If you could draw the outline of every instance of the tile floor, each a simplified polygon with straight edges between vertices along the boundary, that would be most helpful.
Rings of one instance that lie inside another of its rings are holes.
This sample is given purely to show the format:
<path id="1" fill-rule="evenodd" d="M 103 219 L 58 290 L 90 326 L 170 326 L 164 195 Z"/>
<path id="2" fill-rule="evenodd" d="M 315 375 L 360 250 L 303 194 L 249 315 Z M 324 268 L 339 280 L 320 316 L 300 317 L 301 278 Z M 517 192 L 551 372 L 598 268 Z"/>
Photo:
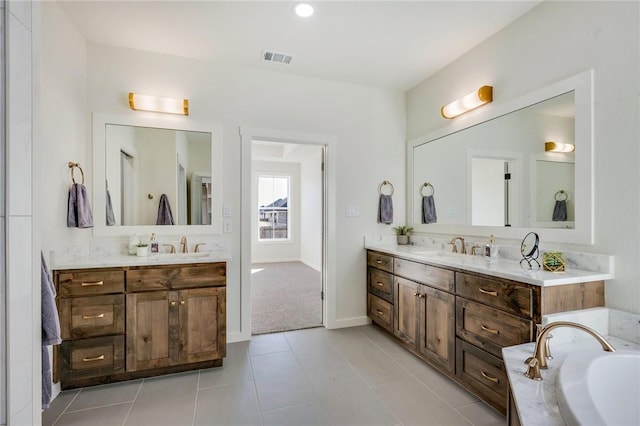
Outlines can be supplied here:
<path id="1" fill-rule="evenodd" d="M 504 425 L 505 419 L 471 394 L 402 348 L 389 337 L 372 325 L 337 330 L 313 329 L 256 336 L 250 341 L 229 344 L 223 367 L 64 392 L 57 397 L 43 414 L 43 425 L 134 425 L 141 426 L 172 425 L 431 425 Z"/>

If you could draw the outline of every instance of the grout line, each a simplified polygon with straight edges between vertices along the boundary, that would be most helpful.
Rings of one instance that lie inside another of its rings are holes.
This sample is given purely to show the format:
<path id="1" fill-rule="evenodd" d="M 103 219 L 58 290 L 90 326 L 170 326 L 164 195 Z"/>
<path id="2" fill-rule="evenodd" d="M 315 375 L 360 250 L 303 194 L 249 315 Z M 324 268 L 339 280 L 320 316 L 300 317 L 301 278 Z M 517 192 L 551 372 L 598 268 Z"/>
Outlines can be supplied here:
<path id="1" fill-rule="evenodd" d="M 129 404 L 133 404 L 134 401 L 122 401 L 115 403 L 107 404 L 96 406 L 70 411 L 65 412 L 65 414 L 78 413 L 97 409 L 116 406 L 120 405 Z"/>
<path id="2" fill-rule="evenodd" d="M 197 403 L 200 390 L 200 384 L 201 370 L 198 370 L 198 379 L 196 384 L 196 388 L 194 406 L 194 407 L 191 425 L 195 425 L 196 416 L 197 408 Z"/>
<path id="3" fill-rule="evenodd" d="M 128 412 L 123 421 L 123 426 L 125 425 L 128 420 L 130 414 L 136 401 L 137 401 L 137 397 L 138 397 L 144 383 L 146 379 L 142 379 L 141 381 L 138 389 L 135 396 L 134 397 L 133 402 L 130 407 Z"/>

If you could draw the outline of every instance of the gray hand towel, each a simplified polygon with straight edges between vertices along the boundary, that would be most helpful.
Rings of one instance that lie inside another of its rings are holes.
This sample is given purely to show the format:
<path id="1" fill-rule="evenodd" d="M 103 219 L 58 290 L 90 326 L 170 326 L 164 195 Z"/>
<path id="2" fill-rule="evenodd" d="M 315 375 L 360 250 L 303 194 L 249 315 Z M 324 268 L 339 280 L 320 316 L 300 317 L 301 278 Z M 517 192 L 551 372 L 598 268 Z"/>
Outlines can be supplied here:
<path id="1" fill-rule="evenodd" d="M 156 225 L 174 225 L 174 223 L 171 209 L 168 198 L 166 194 L 162 194 L 160 198 L 158 210 L 157 219 Z"/>
<path id="2" fill-rule="evenodd" d="M 55 299 L 56 294 L 54 286 L 42 252 L 41 253 L 41 296 L 42 350 L 42 409 L 49 408 L 52 391 L 52 379 L 51 364 L 49 358 L 49 353 L 48 346 L 60 344 L 62 341 L 60 334 L 60 327 L 58 313 L 56 306 Z"/>
<path id="3" fill-rule="evenodd" d="M 112 226 L 116 224 L 115 218 L 113 210 L 111 198 L 109 190 L 107 188 L 106 193 L 106 225 L 108 226 Z"/>
<path id="4" fill-rule="evenodd" d="M 74 183 L 69 190 L 67 227 L 89 228 L 94 226 L 93 223 L 92 214 L 86 188 L 83 184 Z"/>
<path id="5" fill-rule="evenodd" d="M 437 217 L 434 198 L 433 195 L 422 196 L 422 223 L 424 224 L 437 223 Z"/>
<path id="6" fill-rule="evenodd" d="M 378 223 L 387 224 L 391 224 L 393 221 L 393 210 L 392 195 L 387 195 L 381 194 L 379 200 L 378 219 Z"/>
<path id="7" fill-rule="evenodd" d="M 553 221 L 566 221 L 567 219 L 567 209 L 566 200 L 556 200 L 554 207 L 552 218 Z"/>

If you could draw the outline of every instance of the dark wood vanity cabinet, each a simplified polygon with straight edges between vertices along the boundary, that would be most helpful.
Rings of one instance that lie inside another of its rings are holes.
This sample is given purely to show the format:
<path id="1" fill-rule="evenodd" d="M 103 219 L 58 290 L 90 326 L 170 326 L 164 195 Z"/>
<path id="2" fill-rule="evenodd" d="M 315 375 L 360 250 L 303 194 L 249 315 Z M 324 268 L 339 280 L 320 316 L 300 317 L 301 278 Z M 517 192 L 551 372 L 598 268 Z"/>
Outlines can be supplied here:
<path id="1" fill-rule="evenodd" d="M 54 279 L 58 292 L 57 301 L 60 318 L 63 343 L 54 349 L 54 380 L 59 381 L 64 389 L 221 365 L 226 352 L 226 263 L 208 263 L 202 264 L 146 266 L 118 268 L 54 271 Z"/>
<path id="2" fill-rule="evenodd" d="M 437 266 L 384 253 L 367 250 L 368 314 L 372 321 L 390 333 L 405 347 L 474 393 L 501 413 L 506 414 L 508 391 L 508 383 L 501 352 L 503 347 L 530 342 L 535 339 L 535 325 L 541 322 L 542 315 L 570 310 L 604 306 L 604 282 L 600 281 L 576 284 L 544 287 Z M 389 297 L 386 291 L 389 279 L 393 284 L 393 293 Z M 392 318 L 388 318 L 388 312 L 393 312 Z"/>

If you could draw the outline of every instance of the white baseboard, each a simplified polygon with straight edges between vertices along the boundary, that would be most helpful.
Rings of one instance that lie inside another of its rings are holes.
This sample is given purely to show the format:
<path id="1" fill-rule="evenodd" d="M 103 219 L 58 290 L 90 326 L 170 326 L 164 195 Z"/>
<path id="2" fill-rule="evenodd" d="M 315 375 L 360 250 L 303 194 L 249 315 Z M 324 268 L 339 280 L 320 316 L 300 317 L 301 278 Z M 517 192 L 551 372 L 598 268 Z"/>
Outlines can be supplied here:
<path id="1" fill-rule="evenodd" d="M 293 262 L 297 262 L 301 260 L 298 258 L 279 258 L 277 259 L 252 259 L 251 262 L 252 264 L 257 263 L 255 264 L 264 263 L 272 263 Z"/>
<path id="2" fill-rule="evenodd" d="M 361 317 L 356 317 L 341 319 L 337 319 L 326 325 L 326 329 L 334 329 L 352 327 L 366 325 L 370 324 L 371 320 L 366 316 L 359 316 Z"/>
<path id="3" fill-rule="evenodd" d="M 251 337 L 250 333 L 234 332 L 230 332 L 232 333 L 227 333 L 227 343 L 231 343 L 238 342 L 247 341 L 251 339 Z"/>

